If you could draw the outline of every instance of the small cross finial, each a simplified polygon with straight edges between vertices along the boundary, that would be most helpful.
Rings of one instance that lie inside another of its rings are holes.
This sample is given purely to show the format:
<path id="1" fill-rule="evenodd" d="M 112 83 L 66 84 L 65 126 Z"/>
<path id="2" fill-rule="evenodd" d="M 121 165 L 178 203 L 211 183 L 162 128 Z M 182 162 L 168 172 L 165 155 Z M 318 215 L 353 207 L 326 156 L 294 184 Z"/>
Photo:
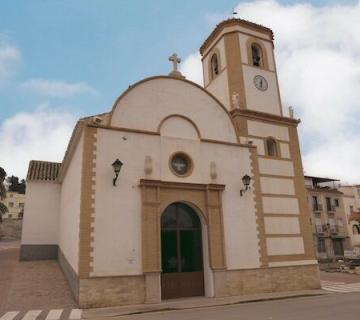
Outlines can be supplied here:
<path id="1" fill-rule="evenodd" d="M 169 58 L 169 62 L 170 60 L 173 64 L 173 71 L 176 72 L 178 71 L 178 63 L 181 63 L 181 59 L 178 57 L 176 53 L 173 53 Z"/>
<path id="2" fill-rule="evenodd" d="M 235 9 L 236 8 L 232 8 L 232 17 L 235 18 L 238 13 Z"/>

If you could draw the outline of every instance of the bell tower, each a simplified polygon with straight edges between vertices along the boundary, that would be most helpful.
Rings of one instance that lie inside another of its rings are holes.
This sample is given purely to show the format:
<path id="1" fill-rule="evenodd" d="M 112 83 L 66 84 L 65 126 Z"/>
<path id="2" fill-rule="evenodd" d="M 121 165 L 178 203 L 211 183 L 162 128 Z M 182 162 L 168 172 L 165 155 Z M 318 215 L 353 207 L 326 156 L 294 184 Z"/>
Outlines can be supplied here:
<path id="1" fill-rule="evenodd" d="M 252 179 L 258 217 L 259 245 L 263 267 L 295 265 L 314 261 L 314 255 L 311 226 L 308 219 L 309 215 L 297 129 L 300 120 L 293 118 L 293 111 L 289 117 L 283 115 L 274 56 L 273 33 L 271 29 L 242 19 L 229 19 L 218 24 L 200 48 L 202 58 L 205 89 L 214 95 L 228 110 L 235 124 L 240 143 L 248 145 L 253 161 Z M 289 243 L 287 250 L 282 250 L 278 244 Z M 290 224 L 297 227 L 291 230 Z"/>
<path id="2" fill-rule="evenodd" d="M 263 26 L 240 19 L 229 19 L 218 24 L 214 30 L 201 46 L 200 51 L 202 57 L 204 81 L 204 85 L 206 89 L 217 97 L 230 111 L 237 108 L 257 111 L 282 116 L 282 111 L 274 55 L 273 34 L 272 30 Z"/>

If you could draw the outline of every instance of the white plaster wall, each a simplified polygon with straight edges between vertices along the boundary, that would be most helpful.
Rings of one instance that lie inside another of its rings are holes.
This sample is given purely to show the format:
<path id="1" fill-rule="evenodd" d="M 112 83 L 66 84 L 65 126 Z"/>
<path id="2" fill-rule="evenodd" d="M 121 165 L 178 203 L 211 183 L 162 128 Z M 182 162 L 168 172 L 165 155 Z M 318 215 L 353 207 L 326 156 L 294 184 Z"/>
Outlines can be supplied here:
<path id="1" fill-rule="evenodd" d="M 289 132 L 287 127 L 283 126 L 270 124 L 262 122 L 249 120 L 247 122 L 249 135 L 252 135 L 266 138 L 267 137 L 273 137 L 280 140 L 289 141 Z"/>
<path id="2" fill-rule="evenodd" d="M 260 179 L 261 189 L 262 193 L 271 194 L 280 194 L 291 195 L 295 195 L 295 192 L 294 181 L 291 179 L 273 178 L 267 177 L 260 177 Z"/>
<path id="3" fill-rule="evenodd" d="M 256 226 L 254 198 L 250 191 L 240 198 L 239 190 L 242 186 L 241 177 L 246 173 L 250 173 L 250 156 L 247 148 L 227 145 L 208 143 L 190 139 L 168 137 L 99 129 L 97 139 L 96 184 L 97 188 L 95 202 L 96 207 L 94 240 L 94 269 L 93 276 L 142 274 L 141 251 L 141 197 L 139 185 L 139 180 L 143 178 L 194 183 L 215 183 L 226 184 L 226 188 L 223 194 L 223 208 L 225 232 L 225 245 L 227 264 L 229 269 L 250 268 L 255 268 L 260 266 Z M 184 151 L 193 159 L 194 167 L 192 174 L 184 178 L 174 176 L 169 167 L 169 157 L 176 151 Z M 116 187 L 112 186 L 113 171 L 110 164 L 118 157 L 124 164 Z M 150 156 L 153 160 L 153 171 L 151 175 L 145 176 L 144 169 L 144 161 L 146 156 Z M 210 180 L 210 164 L 213 160 L 216 164 L 218 176 L 216 180 Z M 121 139 L 126 135 L 126 140 Z M 181 200 L 181 192 L 178 199 Z"/>
<path id="4" fill-rule="evenodd" d="M 287 158 L 287 159 L 291 158 L 290 154 L 289 145 L 288 143 L 280 143 L 280 149 L 281 157 L 283 158 Z"/>
<path id="5" fill-rule="evenodd" d="M 235 129 L 228 112 L 221 107 L 215 99 L 198 87 L 190 83 L 174 78 L 169 77 L 167 78 L 157 78 L 145 81 L 139 84 L 134 88 L 125 94 L 120 100 L 113 111 L 113 115 L 111 123 L 112 126 L 136 129 L 157 132 L 160 122 L 166 117 L 173 114 L 179 114 L 188 117 L 196 124 L 200 131 L 202 138 L 231 142 L 237 142 Z"/>
<path id="6" fill-rule="evenodd" d="M 215 78 L 206 88 L 206 90 L 213 94 L 227 109 L 227 110 L 231 110 L 230 100 L 229 93 L 228 78 L 227 69 L 226 69 Z"/>
<path id="7" fill-rule="evenodd" d="M 58 244 L 58 232 L 60 193 L 60 184 L 48 182 L 32 181 L 28 181 L 25 198 L 25 205 L 21 244 Z"/>
<path id="8" fill-rule="evenodd" d="M 268 238 L 266 239 L 267 247 L 267 251 L 269 256 L 273 255 L 304 254 L 304 247 L 303 238 L 301 237 L 282 237 L 280 238 Z"/>
<path id="9" fill-rule="evenodd" d="M 267 71 L 263 69 L 255 68 L 253 66 L 243 65 L 243 72 L 245 88 L 247 105 L 248 109 L 269 113 L 277 115 L 281 115 L 280 98 L 279 98 L 277 82 L 275 73 Z M 268 84 L 268 88 L 265 92 L 257 89 L 254 84 L 254 77 L 257 75 L 261 75 L 267 80 Z"/>
<path id="10" fill-rule="evenodd" d="M 270 197 L 262 197 L 263 205 L 263 209 L 265 214 L 299 214 L 299 208 L 298 199 L 296 198 L 292 198 Z"/>
<path id="11" fill-rule="evenodd" d="M 265 230 L 266 234 L 299 234 L 300 232 L 299 220 L 298 217 L 266 217 L 264 218 L 265 222 Z"/>
<path id="12" fill-rule="evenodd" d="M 247 41 L 250 37 L 250 36 L 240 33 L 239 32 L 239 37 L 241 53 L 242 63 L 248 64 L 252 63 L 249 60 L 247 49 Z M 272 44 L 268 41 L 264 41 L 257 38 L 255 42 L 259 42 L 264 45 L 267 54 L 269 70 L 275 72 L 275 68 L 274 61 Z"/>
<path id="13" fill-rule="evenodd" d="M 176 116 L 166 119 L 162 124 L 160 130 L 160 132 L 162 136 L 173 137 L 183 137 L 187 139 L 198 139 L 200 138 L 197 131 L 195 127 L 191 122 L 186 119 L 185 119 L 181 117 Z"/>
<path id="14" fill-rule="evenodd" d="M 70 164 L 64 177 L 62 182 L 60 204 L 60 223 L 59 246 L 63 253 L 75 272 L 78 272 L 79 246 L 79 236 L 80 214 L 81 181 L 83 149 L 83 135 L 77 145 Z"/>
<path id="15" fill-rule="evenodd" d="M 259 167 L 260 173 L 265 174 L 269 174 L 285 176 L 292 177 L 294 176 L 294 172 L 293 163 L 290 161 L 277 160 L 265 158 L 260 158 L 258 159 L 259 163 Z"/>

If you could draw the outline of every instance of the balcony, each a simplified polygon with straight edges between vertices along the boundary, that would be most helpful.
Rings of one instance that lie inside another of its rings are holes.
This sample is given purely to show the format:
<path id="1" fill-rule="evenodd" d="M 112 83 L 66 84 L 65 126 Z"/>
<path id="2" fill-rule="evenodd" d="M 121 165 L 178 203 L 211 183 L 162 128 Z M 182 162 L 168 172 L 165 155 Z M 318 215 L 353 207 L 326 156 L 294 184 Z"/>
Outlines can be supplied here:
<path id="1" fill-rule="evenodd" d="M 332 214 L 336 212 L 336 206 L 332 205 L 327 205 L 326 208 L 327 206 L 327 210 L 328 214 Z"/>
<path id="2" fill-rule="evenodd" d="M 321 212 L 323 209 L 322 205 L 321 204 L 313 203 L 313 211 L 317 212 Z"/>

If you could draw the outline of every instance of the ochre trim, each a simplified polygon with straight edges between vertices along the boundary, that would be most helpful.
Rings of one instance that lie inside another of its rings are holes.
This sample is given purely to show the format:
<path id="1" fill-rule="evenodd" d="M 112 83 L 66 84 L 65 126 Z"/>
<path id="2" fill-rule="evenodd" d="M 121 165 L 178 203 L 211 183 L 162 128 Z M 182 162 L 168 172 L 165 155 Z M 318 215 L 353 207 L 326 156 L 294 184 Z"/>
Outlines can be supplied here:
<path id="1" fill-rule="evenodd" d="M 93 243 L 94 239 L 93 237 L 95 217 L 95 189 L 96 155 L 97 129 L 92 127 L 85 127 L 84 132 L 83 152 L 82 163 L 81 181 L 80 210 L 79 246 L 79 257 L 78 266 L 79 278 L 88 278 L 93 270 L 93 258 L 91 254 L 93 250 Z"/>
<path id="2" fill-rule="evenodd" d="M 246 109 L 246 100 L 245 87 L 242 68 L 242 63 L 240 45 L 240 41 L 237 33 L 229 33 L 224 36 L 224 42 L 225 50 L 227 65 L 227 70 L 229 93 L 230 105 L 233 94 L 238 94 L 240 99 L 240 109 Z"/>
<path id="3" fill-rule="evenodd" d="M 108 130 L 121 131 L 134 133 L 151 135 L 158 136 L 160 135 L 159 132 L 141 130 L 128 128 L 119 127 L 115 127 L 106 125 L 88 125 L 88 127 L 90 127 Z M 249 144 L 245 144 L 237 142 L 230 142 L 217 140 L 209 139 L 205 139 L 201 138 L 200 140 L 201 142 L 219 144 L 233 146 L 247 148 L 255 148 L 256 146 Z"/>
<path id="4" fill-rule="evenodd" d="M 297 128 L 295 127 L 289 127 L 290 149 L 290 154 L 293 161 L 295 179 L 294 183 L 295 187 L 295 193 L 298 197 L 300 216 L 299 215 L 300 228 L 303 239 L 304 244 L 305 256 L 303 260 L 311 259 L 315 259 L 315 253 L 314 249 L 312 232 L 312 228 L 311 224 L 309 220 L 309 215 L 310 209 L 308 204 L 304 177 L 298 137 Z"/>
<path id="5" fill-rule="evenodd" d="M 247 137 L 251 139 L 251 138 L 256 139 L 263 140 L 265 144 L 266 137 L 262 136 L 252 135 L 247 135 Z M 285 143 L 289 144 L 289 141 L 286 140 L 276 139 L 279 143 Z M 286 158 L 284 159 L 288 159 L 290 158 Z M 286 128 L 288 128 L 287 125 Z M 265 121 L 264 122 L 265 124 Z"/>
<path id="6" fill-rule="evenodd" d="M 160 135 L 159 132 L 144 130 L 135 129 L 122 127 L 116 127 L 108 125 L 87 125 L 90 127 L 104 129 L 110 130 L 127 132 L 152 135 L 158 136 Z"/>
<path id="7" fill-rule="evenodd" d="M 253 189 L 255 206 L 256 222 L 257 226 L 258 246 L 259 250 L 260 260 L 261 267 L 268 267 L 267 252 L 267 248 L 265 234 L 265 227 L 263 206 L 262 201 L 260 181 L 259 173 L 259 169 L 257 157 L 257 149 L 250 149 L 250 157 L 252 169 L 251 175 L 253 180 Z"/>
<path id="8" fill-rule="evenodd" d="M 298 238 L 302 236 L 300 233 L 286 234 L 273 234 L 267 233 L 266 236 L 266 238 L 290 238 L 294 237 Z"/>
<path id="9" fill-rule="evenodd" d="M 263 43 L 254 37 L 250 37 L 249 39 L 248 37 L 246 44 L 247 48 L 248 60 L 248 64 L 253 67 L 258 69 L 263 70 L 269 71 L 269 63 L 268 58 L 267 51 Z M 252 60 L 252 45 L 254 44 L 260 47 L 261 53 L 261 57 L 262 61 L 260 66 L 257 66 L 253 65 Z"/>
<path id="10" fill-rule="evenodd" d="M 249 29 L 255 31 L 265 33 L 270 36 L 271 39 L 273 39 L 273 34 L 272 30 L 264 26 L 257 24 L 251 22 L 246 20 L 232 18 L 234 19 L 229 19 L 224 21 L 217 25 L 210 35 L 208 37 L 204 42 L 200 48 L 200 52 L 202 56 L 204 52 L 213 41 L 221 32 L 224 28 L 232 26 L 241 26 Z"/>
<path id="11" fill-rule="evenodd" d="M 198 135 L 199 139 L 201 139 L 201 134 L 199 129 L 195 123 L 194 121 L 193 121 L 189 118 L 185 116 L 178 114 L 172 114 L 167 116 L 161 120 L 159 125 L 158 126 L 157 131 L 161 136 L 161 128 L 164 122 L 168 119 L 174 117 L 178 117 L 188 121 L 189 122 L 193 125 Z"/>
<path id="12" fill-rule="evenodd" d="M 233 117 L 240 116 L 246 117 L 252 120 L 254 120 L 254 119 L 263 121 L 267 123 L 271 122 L 287 126 L 294 126 L 296 127 L 300 122 L 300 120 L 276 115 L 257 111 L 253 110 L 245 109 L 235 109 L 231 111 L 230 112 L 230 113 Z"/>
<path id="13" fill-rule="evenodd" d="M 273 41 L 267 38 L 263 37 L 243 31 L 239 29 L 237 30 L 227 30 L 229 31 L 223 30 L 225 32 L 220 33 L 214 41 L 204 52 L 201 57 L 201 61 L 203 61 L 209 54 L 214 47 L 218 44 L 225 34 L 237 33 L 238 34 L 244 35 L 250 37 L 252 37 L 261 41 L 269 42 L 272 46 L 272 48 L 274 48 L 274 44 Z M 268 70 L 271 72 L 276 72 L 274 71 Z M 247 63 L 242 63 L 245 64 Z"/>
<path id="14" fill-rule="evenodd" d="M 224 233 L 221 196 L 225 186 L 217 184 L 200 184 L 141 179 L 140 184 L 142 199 L 142 259 L 144 273 L 155 272 L 161 272 L 161 239 L 160 235 L 161 227 L 160 221 L 162 212 L 172 203 L 177 202 L 184 202 L 196 208 L 196 211 L 202 214 L 207 224 L 209 237 L 209 249 L 210 267 L 214 270 L 226 268 Z"/>

